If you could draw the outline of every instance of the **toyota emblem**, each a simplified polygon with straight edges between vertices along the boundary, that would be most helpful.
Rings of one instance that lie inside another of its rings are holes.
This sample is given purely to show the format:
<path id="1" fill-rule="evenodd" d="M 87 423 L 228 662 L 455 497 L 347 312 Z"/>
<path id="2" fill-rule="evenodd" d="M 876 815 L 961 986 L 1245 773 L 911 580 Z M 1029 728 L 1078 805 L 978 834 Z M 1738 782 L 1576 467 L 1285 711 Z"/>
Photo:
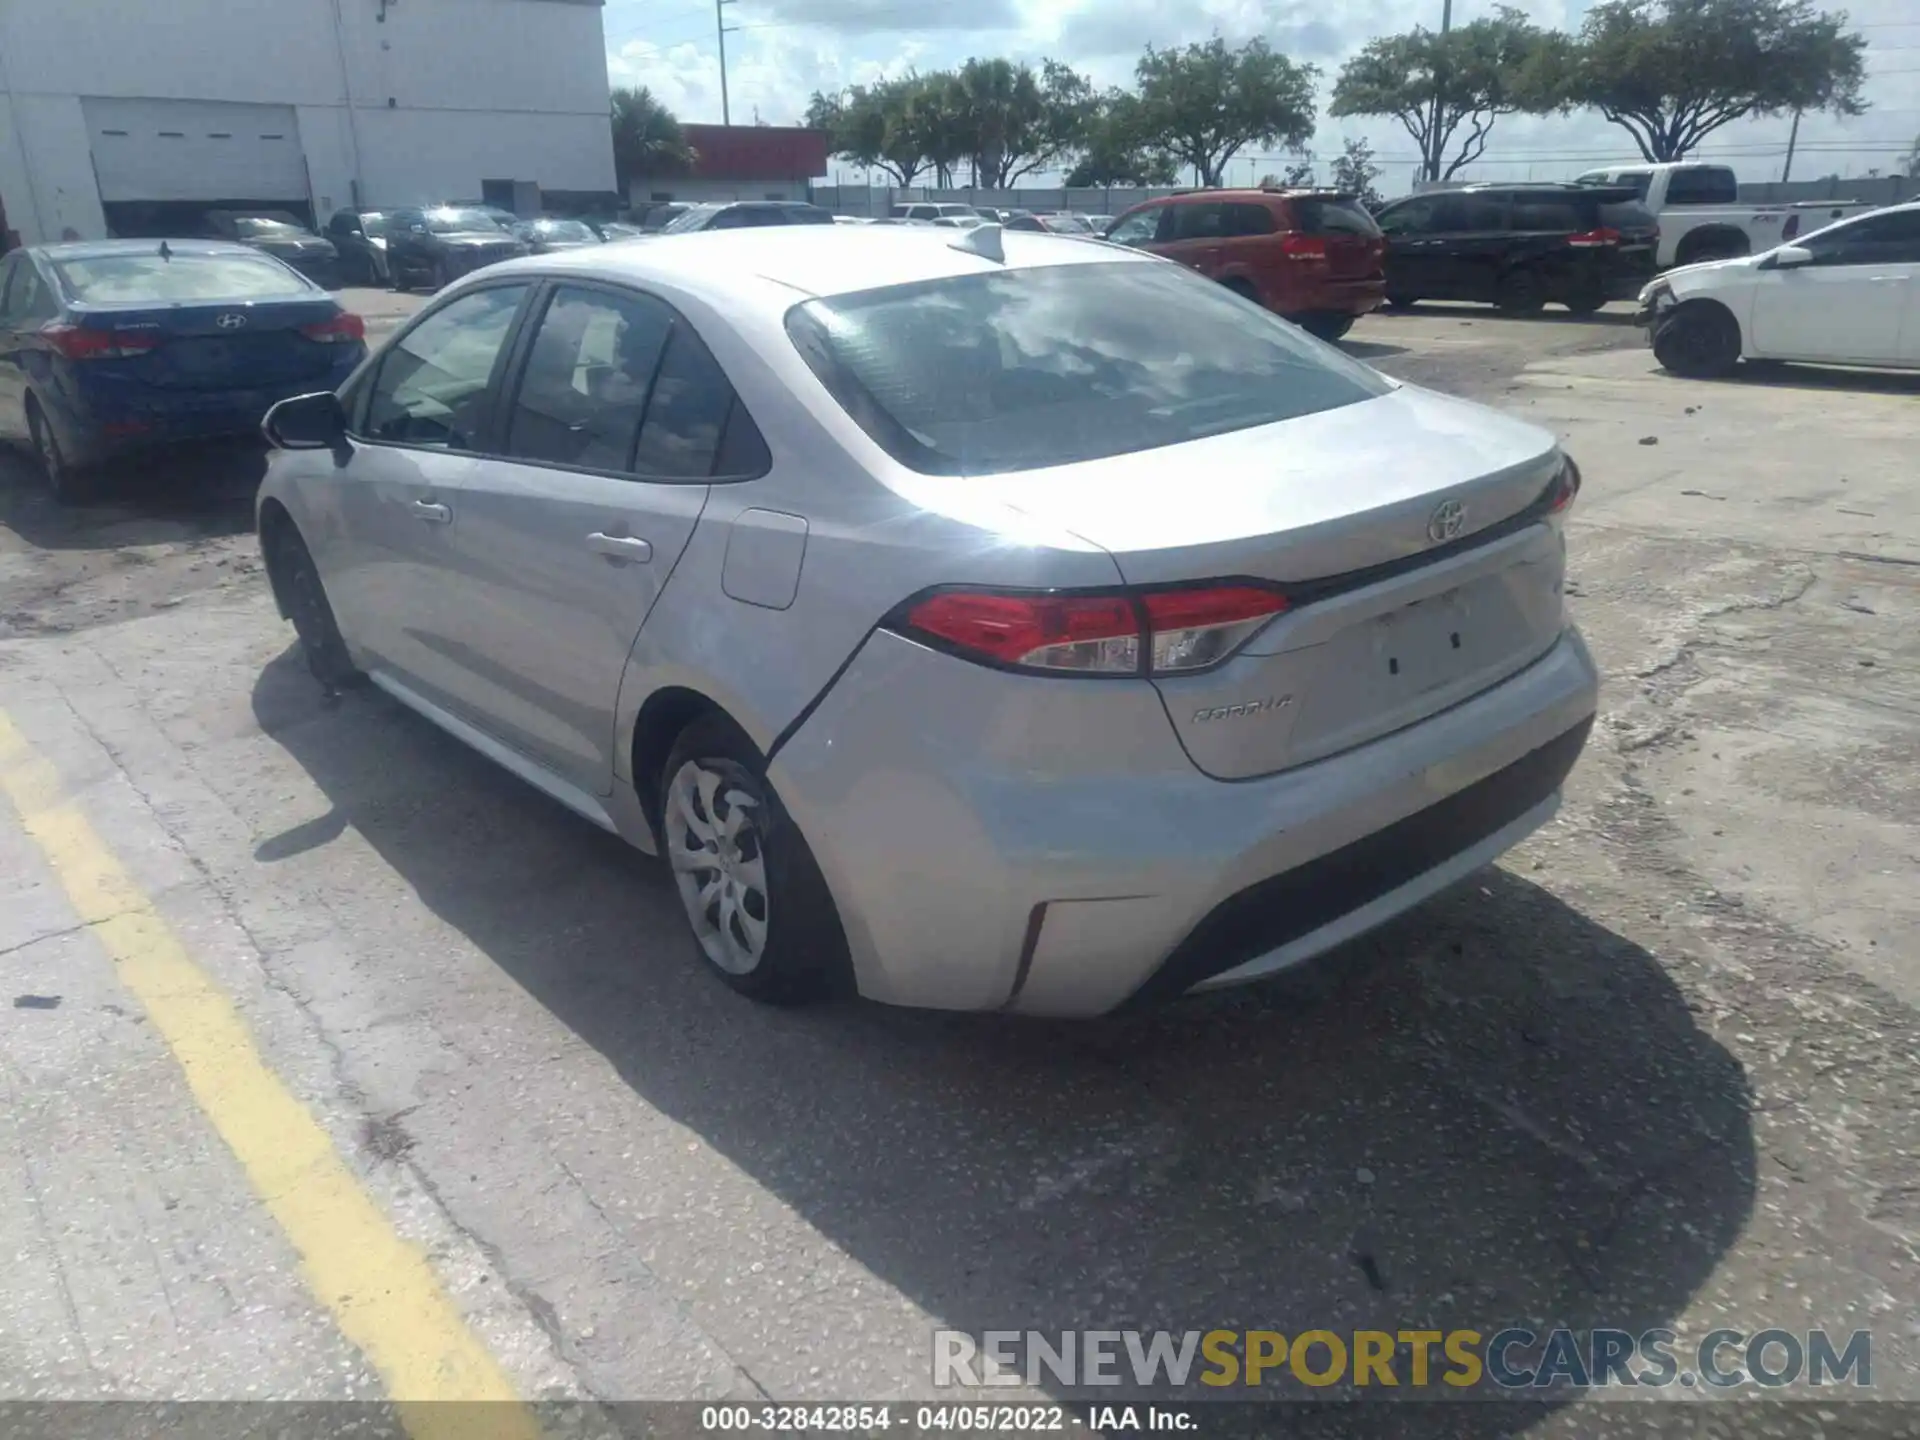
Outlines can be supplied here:
<path id="1" fill-rule="evenodd" d="M 1449 499 L 1440 504 L 1431 515 L 1427 528 L 1429 539 L 1436 544 L 1441 544 L 1457 539 L 1464 529 L 1466 514 L 1464 505 L 1459 500 Z"/>
<path id="2" fill-rule="evenodd" d="M 243 312 L 230 312 L 220 315 L 215 323 L 221 328 L 227 330 L 232 330 L 245 327 L 248 322 L 248 317 Z"/>

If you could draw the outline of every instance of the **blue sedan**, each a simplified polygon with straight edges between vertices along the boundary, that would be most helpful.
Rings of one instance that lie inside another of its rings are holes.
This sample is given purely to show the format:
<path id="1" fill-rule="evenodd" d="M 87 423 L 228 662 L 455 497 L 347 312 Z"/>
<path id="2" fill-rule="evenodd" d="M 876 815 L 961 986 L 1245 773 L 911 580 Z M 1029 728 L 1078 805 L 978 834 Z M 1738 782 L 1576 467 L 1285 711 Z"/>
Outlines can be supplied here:
<path id="1" fill-rule="evenodd" d="M 365 356 L 364 323 L 318 286 L 277 260 L 235 243 L 185 240 L 58 243 L 15 251 L 0 262 L 0 439 L 32 446 L 60 502 L 84 500 L 94 471 L 109 460 L 182 442 L 257 436 L 265 410 L 288 396 L 339 387 Z"/>

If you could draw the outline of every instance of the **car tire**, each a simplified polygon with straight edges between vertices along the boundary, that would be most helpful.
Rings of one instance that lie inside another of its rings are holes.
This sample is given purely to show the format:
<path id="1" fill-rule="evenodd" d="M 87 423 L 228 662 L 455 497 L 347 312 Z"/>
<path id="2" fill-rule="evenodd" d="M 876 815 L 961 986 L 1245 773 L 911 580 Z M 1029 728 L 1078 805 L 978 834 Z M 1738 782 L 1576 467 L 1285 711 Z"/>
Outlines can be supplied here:
<path id="1" fill-rule="evenodd" d="M 1561 302 L 1570 313 L 1580 317 L 1594 314 L 1601 310 L 1607 302 L 1605 287 L 1597 282 L 1584 282 L 1568 292 Z"/>
<path id="2" fill-rule="evenodd" d="M 1388 307 L 1398 310 L 1409 310 L 1420 303 L 1420 297 L 1414 295 L 1398 292 L 1388 292 L 1385 297 L 1385 302 Z"/>
<path id="3" fill-rule="evenodd" d="M 353 664 L 328 599 L 318 568 L 296 525 L 284 516 L 266 530 L 267 561 L 275 594 L 290 618 L 313 676 L 329 691 L 360 683 L 365 677 Z"/>
<path id="4" fill-rule="evenodd" d="M 1495 299 L 1496 307 L 1504 313 L 1514 315 L 1534 315 L 1544 308 L 1545 296 L 1538 275 L 1530 269 L 1520 268 L 1508 272 L 1499 283 Z"/>
<path id="5" fill-rule="evenodd" d="M 1317 338 L 1331 343 L 1337 341 L 1350 332 L 1355 323 L 1356 316 L 1319 312 L 1302 316 L 1298 322 L 1303 329 Z"/>
<path id="6" fill-rule="evenodd" d="M 388 263 L 390 289 L 396 293 L 408 293 L 409 287 L 404 260 L 397 257 L 390 257 Z"/>
<path id="7" fill-rule="evenodd" d="M 1258 293 L 1251 282 L 1243 278 L 1236 277 L 1220 282 L 1223 287 L 1251 303 L 1258 305 L 1261 303 Z"/>
<path id="8" fill-rule="evenodd" d="M 446 256 L 439 256 L 433 262 L 430 275 L 432 289 L 436 291 L 444 288 L 451 283 L 454 278 L 450 263 Z"/>
<path id="9" fill-rule="evenodd" d="M 56 503 L 63 506 L 83 504 L 93 496 L 95 473 L 91 468 L 76 465 L 67 458 L 60 446 L 56 432 L 44 415 L 37 400 L 29 397 L 25 407 L 30 441 Z"/>
<path id="10" fill-rule="evenodd" d="M 713 713 L 691 722 L 675 741 L 659 778 L 658 836 L 693 937 L 713 972 L 738 992 L 760 1002 L 781 1005 L 807 1004 L 851 988 L 847 946 L 836 908 L 814 856 L 766 777 L 764 763 L 750 740 L 726 717 Z"/>
<path id="11" fill-rule="evenodd" d="M 1655 358 L 1668 372 L 1688 378 L 1721 378 L 1732 372 L 1740 359 L 1741 341 L 1738 323 L 1730 312 L 1716 303 L 1695 302 L 1681 305 L 1657 323 L 1652 342 Z"/>

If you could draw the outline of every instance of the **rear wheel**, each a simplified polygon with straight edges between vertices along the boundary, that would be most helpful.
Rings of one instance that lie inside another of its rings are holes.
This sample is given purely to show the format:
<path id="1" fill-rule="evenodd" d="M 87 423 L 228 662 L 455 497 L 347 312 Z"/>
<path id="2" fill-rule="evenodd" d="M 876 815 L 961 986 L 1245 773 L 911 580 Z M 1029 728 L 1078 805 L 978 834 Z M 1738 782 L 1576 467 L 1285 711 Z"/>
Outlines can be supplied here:
<path id="1" fill-rule="evenodd" d="M 283 518 L 268 529 L 266 539 L 273 583 L 299 638 L 309 666 L 316 679 L 330 690 L 353 684 L 363 678 L 350 659 L 316 565 L 292 519 Z"/>
<path id="2" fill-rule="evenodd" d="M 404 259 L 390 255 L 388 263 L 390 288 L 397 293 L 407 293 L 409 286 Z"/>
<path id="3" fill-rule="evenodd" d="M 1732 314 L 1717 304 L 1697 302 L 1680 306 L 1658 322 L 1653 339 L 1654 356 L 1664 368 L 1677 375 L 1692 378 L 1716 378 L 1728 375 L 1739 361 L 1741 346 L 1739 327 Z"/>
<path id="4" fill-rule="evenodd" d="M 1404 292 L 1396 292 L 1390 291 L 1385 295 L 1385 300 L 1388 307 L 1401 310 L 1411 309 L 1420 302 L 1420 297 Z"/>
<path id="5" fill-rule="evenodd" d="M 66 456 L 50 423 L 43 414 L 37 400 L 30 398 L 25 407 L 31 443 L 56 502 L 64 506 L 84 503 L 93 493 L 94 472 L 87 468 L 75 465 Z"/>
<path id="6" fill-rule="evenodd" d="M 708 715 L 691 723 L 676 740 L 660 775 L 660 839 L 694 937 L 712 968 L 729 986 L 757 1001 L 794 1005 L 817 1000 L 842 987 L 848 972 L 847 946 L 834 903 L 815 859 L 767 779 L 757 750 L 738 727 L 720 715 Z"/>
<path id="7" fill-rule="evenodd" d="M 1495 304 L 1502 312 L 1517 315 L 1538 313 L 1545 305 L 1544 294 L 1538 275 L 1527 269 L 1516 269 L 1508 273 L 1500 282 L 1496 295 Z"/>
<path id="8" fill-rule="evenodd" d="M 1355 316 L 1320 312 L 1309 314 L 1300 318 L 1298 322 L 1307 332 L 1325 341 L 1336 341 L 1343 337 L 1354 327 Z"/>
<path id="9" fill-rule="evenodd" d="M 1607 300 L 1605 288 L 1597 279 L 1577 282 L 1561 301 L 1570 313 L 1583 316 L 1595 313 L 1604 307 Z"/>
<path id="10" fill-rule="evenodd" d="M 444 255 L 435 259 L 432 266 L 431 275 L 432 286 L 436 291 L 450 284 L 455 277 L 448 259 Z"/>
<path id="11" fill-rule="evenodd" d="M 1254 304 L 1260 304 L 1259 297 L 1254 287 L 1250 282 L 1243 278 L 1236 277 L 1222 281 L 1223 287 Z"/>

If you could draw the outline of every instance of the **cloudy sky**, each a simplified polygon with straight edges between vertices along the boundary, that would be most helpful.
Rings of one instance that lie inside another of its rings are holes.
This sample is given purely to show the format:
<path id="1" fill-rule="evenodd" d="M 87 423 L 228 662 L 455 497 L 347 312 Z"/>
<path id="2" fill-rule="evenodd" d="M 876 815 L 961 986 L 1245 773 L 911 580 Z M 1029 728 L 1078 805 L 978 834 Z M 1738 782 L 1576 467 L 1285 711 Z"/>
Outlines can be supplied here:
<path id="1" fill-rule="evenodd" d="M 1441 0 L 1006 0 L 727 0 L 728 76 L 734 122 L 796 123 L 810 94 L 900 73 L 946 67 L 973 55 L 1064 60 L 1103 83 L 1126 82 L 1143 45 L 1174 46 L 1219 33 L 1234 42 L 1260 34 L 1291 57 L 1320 66 L 1322 125 L 1312 146 L 1321 157 L 1337 154 L 1344 136 L 1364 136 L 1387 170 L 1382 189 L 1405 188 L 1417 156 L 1410 138 L 1390 119 L 1332 121 L 1323 117 L 1333 78 L 1342 61 L 1373 35 L 1438 23 Z M 1852 0 L 1846 11 L 1869 43 L 1869 113 L 1848 122 L 1809 117 L 1802 125 L 1793 178 L 1891 171 L 1920 130 L 1920 10 L 1909 0 Z M 607 0 L 604 13 L 610 76 L 616 84 L 647 84 L 685 121 L 719 122 L 721 111 L 713 0 Z M 1611 160 L 1637 158 L 1627 133 L 1589 114 L 1562 119 L 1500 121 L 1486 160 L 1466 174 L 1485 179 L 1557 179 Z M 1746 121 L 1715 133 L 1699 154 L 1733 163 L 1747 180 L 1779 179 L 1789 124 L 1783 119 Z M 1576 29 L 1589 0 L 1517 0 L 1541 24 Z M 1455 0 L 1455 24 L 1494 12 L 1495 0 Z M 1237 160 L 1233 179 L 1280 168 L 1281 156 Z"/>

